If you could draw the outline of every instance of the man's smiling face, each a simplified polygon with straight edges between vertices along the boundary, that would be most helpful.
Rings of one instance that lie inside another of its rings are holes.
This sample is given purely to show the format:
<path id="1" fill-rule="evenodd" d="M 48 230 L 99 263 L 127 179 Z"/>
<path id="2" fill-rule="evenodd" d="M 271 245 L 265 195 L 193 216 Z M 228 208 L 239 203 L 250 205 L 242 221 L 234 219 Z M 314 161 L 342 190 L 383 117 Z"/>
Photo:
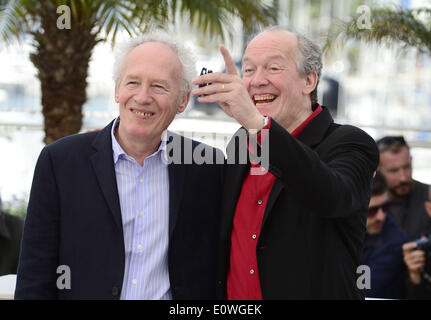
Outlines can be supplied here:
<path id="1" fill-rule="evenodd" d="M 246 50 L 243 59 L 243 81 L 250 96 L 261 114 L 270 116 L 283 126 L 287 127 L 290 120 L 295 118 L 295 115 L 303 111 L 304 103 L 310 106 L 309 99 L 309 90 L 306 86 L 307 78 L 299 74 L 297 69 L 298 49 L 298 41 L 296 36 L 290 33 L 282 31 L 267 31 L 257 36 L 251 41 Z"/>
<path id="2" fill-rule="evenodd" d="M 157 42 L 147 42 L 136 47 L 126 57 L 122 68 L 120 80 L 116 88 L 115 99 L 119 103 L 120 121 L 119 134 L 125 138 L 155 138 L 160 137 L 163 131 L 167 128 L 174 118 L 177 112 L 182 112 L 187 105 L 188 97 L 180 97 L 180 88 L 182 83 L 181 64 L 174 51 L 164 44 Z"/>

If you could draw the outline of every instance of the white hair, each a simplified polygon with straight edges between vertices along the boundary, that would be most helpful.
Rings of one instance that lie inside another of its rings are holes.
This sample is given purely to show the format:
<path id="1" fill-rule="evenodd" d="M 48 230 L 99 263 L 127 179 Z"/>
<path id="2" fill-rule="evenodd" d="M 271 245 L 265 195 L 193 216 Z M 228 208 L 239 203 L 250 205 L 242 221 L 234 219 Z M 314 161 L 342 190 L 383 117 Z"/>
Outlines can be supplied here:
<path id="1" fill-rule="evenodd" d="M 182 78 L 182 84 L 180 88 L 180 97 L 183 97 L 191 91 L 192 87 L 192 81 L 196 74 L 195 58 L 191 50 L 178 41 L 172 38 L 166 33 L 157 32 L 146 34 L 138 38 L 134 38 L 117 46 L 115 54 L 115 58 L 113 72 L 113 76 L 116 88 L 119 84 L 121 79 L 121 74 L 125 59 L 130 52 L 135 48 L 144 43 L 151 42 L 156 42 L 164 44 L 174 51 L 178 58 L 181 64 Z"/>

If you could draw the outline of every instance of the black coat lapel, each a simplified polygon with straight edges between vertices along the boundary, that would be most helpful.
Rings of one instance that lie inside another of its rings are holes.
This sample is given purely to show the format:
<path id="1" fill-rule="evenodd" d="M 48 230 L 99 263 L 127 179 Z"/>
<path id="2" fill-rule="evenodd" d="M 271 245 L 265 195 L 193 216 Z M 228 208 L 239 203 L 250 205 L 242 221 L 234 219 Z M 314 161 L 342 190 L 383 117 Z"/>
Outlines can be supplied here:
<path id="1" fill-rule="evenodd" d="M 322 110 L 304 129 L 298 136 L 298 140 L 310 147 L 314 147 L 322 141 L 329 127 L 334 121 L 330 113 L 326 107 L 322 106 Z"/>
<path id="2" fill-rule="evenodd" d="M 122 225 L 121 210 L 118 193 L 113 157 L 111 133 L 113 122 L 112 122 L 102 130 L 99 133 L 95 139 L 92 146 L 97 150 L 91 157 L 91 161 L 101 189 L 115 221 L 116 225 L 122 230 Z"/>
<path id="3" fill-rule="evenodd" d="M 262 222 L 261 229 L 263 228 L 267 218 L 272 209 L 272 208 L 276 201 L 282 190 L 285 186 L 283 185 L 279 179 L 275 179 L 274 184 L 270 192 L 270 194 L 267 201 L 267 205 L 266 205 L 264 214 Z"/>
<path id="4" fill-rule="evenodd" d="M 176 164 L 173 162 L 168 165 L 169 187 L 169 238 L 171 239 L 172 234 L 176 224 L 183 197 L 184 185 L 187 165 L 181 164 Z M 171 132 L 168 132 L 168 139 L 167 143 L 170 143 L 172 140 L 174 135 L 176 135 L 175 139 L 181 138 L 181 154 L 185 153 L 184 142 L 184 137 L 175 134 Z M 171 160 L 172 158 L 172 154 L 170 154 Z"/>
<path id="5" fill-rule="evenodd" d="M 186 167 L 185 165 L 175 164 L 168 164 L 169 184 L 169 237 L 171 238 L 172 233 L 175 227 L 179 212 L 183 195 L 184 184 Z"/>
<path id="6" fill-rule="evenodd" d="M 322 106 L 322 110 L 304 129 L 299 135 L 298 140 L 312 148 L 317 145 L 323 140 L 328 129 L 330 125 L 334 122 L 332 117 L 326 107 Z M 286 186 L 283 185 L 279 179 L 276 179 L 270 193 L 264 215 L 262 223 L 262 228 L 277 199 L 281 192 Z M 269 170 L 271 173 L 272 171 L 271 164 Z M 276 172 L 272 173 L 277 176 Z"/>
<path id="7" fill-rule="evenodd" d="M 222 213 L 221 222 L 223 233 L 226 233 L 221 236 L 228 239 L 232 226 L 235 209 L 242 187 L 243 182 L 249 170 L 250 166 L 248 157 L 240 157 L 240 148 L 246 147 L 240 137 L 245 133 L 245 129 L 241 128 L 234 134 L 226 149 L 227 151 L 227 164 L 226 166 L 223 193 Z"/>

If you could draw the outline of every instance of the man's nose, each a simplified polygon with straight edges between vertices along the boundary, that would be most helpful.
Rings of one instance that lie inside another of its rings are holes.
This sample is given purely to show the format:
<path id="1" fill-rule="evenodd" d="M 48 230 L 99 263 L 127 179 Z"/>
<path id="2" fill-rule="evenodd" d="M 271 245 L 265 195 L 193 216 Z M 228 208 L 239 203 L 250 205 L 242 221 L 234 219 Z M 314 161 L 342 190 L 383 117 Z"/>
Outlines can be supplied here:
<path id="1" fill-rule="evenodd" d="M 376 216 L 379 220 L 383 220 L 385 218 L 386 214 L 386 212 L 381 208 L 379 208 L 377 214 L 377 216 Z"/>
<path id="2" fill-rule="evenodd" d="M 407 171 L 403 169 L 402 168 L 399 172 L 398 177 L 401 182 L 406 182 L 408 179 Z"/>
<path id="3" fill-rule="evenodd" d="M 251 82 L 250 80 L 250 85 L 257 87 L 264 86 L 268 84 L 269 82 L 267 78 L 267 74 L 264 68 L 257 68 L 254 74 L 253 75 Z"/>
<path id="4" fill-rule="evenodd" d="M 142 86 L 139 90 L 134 96 L 134 100 L 139 104 L 146 104 L 151 102 L 152 100 L 152 98 L 150 88 L 146 87 L 147 86 Z"/>

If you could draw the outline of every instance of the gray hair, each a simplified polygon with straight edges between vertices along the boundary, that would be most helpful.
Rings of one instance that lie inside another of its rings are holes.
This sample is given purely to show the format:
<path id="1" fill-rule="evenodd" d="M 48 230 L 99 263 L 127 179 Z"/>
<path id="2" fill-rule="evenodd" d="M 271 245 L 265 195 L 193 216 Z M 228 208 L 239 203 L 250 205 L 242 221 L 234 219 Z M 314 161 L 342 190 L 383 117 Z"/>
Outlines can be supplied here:
<path id="1" fill-rule="evenodd" d="M 310 97 L 312 105 L 318 102 L 317 99 L 317 88 L 320 79 L 322 67 L 322 53 L 320 47 L 305 36 L 301 34 L 297 33 L 296 35 L 298 40 L 300 56 L 299 62 L 298 60 L 297 63 L 298 72 L 303 76 L 309 75 L 312 71 L 316 72 L 318 77 L 316 87 L 310 94 Z"/>
<path id="2" fill-rule="evenodd" d="M 298 40 L 298 50 L 299 55 L 296 61 L 297 69 L 298 73 L 302 76 L 306 76 L 314 71 L 317 73 L 318 79 L 315 89 L 310 93 L 310 97 L 312 105 L 318 102 L 317 93 L 317 87 L 319 83 L 320 78 L 322 69 L 322 52 L 319 46 L 307 37 L 300 33 L 281 26 L 271 26 L 271 27 L 264 29 L 261 33 L 268 31 L 282 31 L 289 32 L 296 36 Z"/>
<path id="3" fill-rule="evenodd" d="M 127 55 L 135 48 L 142 44 L 149 42 L 156 42 L 164 44 L 174 51 L 178 58 L 181 64 L 182 76 L 182 84 L 180 88 L 180 98 L 183 97 L 191 91 L 192 87 L 192 81 L 196 74 L 195 57 L 191 51 L 178 41 L 173 39 L 166 33 L 157 32 L 146 34 L 138 38 L 131 39 L 128 41 L 120 45 L 116 49 L 113 72 L 113 76 L 116 88 L 119 85 L 121 76 L 121 72 Z"/>

